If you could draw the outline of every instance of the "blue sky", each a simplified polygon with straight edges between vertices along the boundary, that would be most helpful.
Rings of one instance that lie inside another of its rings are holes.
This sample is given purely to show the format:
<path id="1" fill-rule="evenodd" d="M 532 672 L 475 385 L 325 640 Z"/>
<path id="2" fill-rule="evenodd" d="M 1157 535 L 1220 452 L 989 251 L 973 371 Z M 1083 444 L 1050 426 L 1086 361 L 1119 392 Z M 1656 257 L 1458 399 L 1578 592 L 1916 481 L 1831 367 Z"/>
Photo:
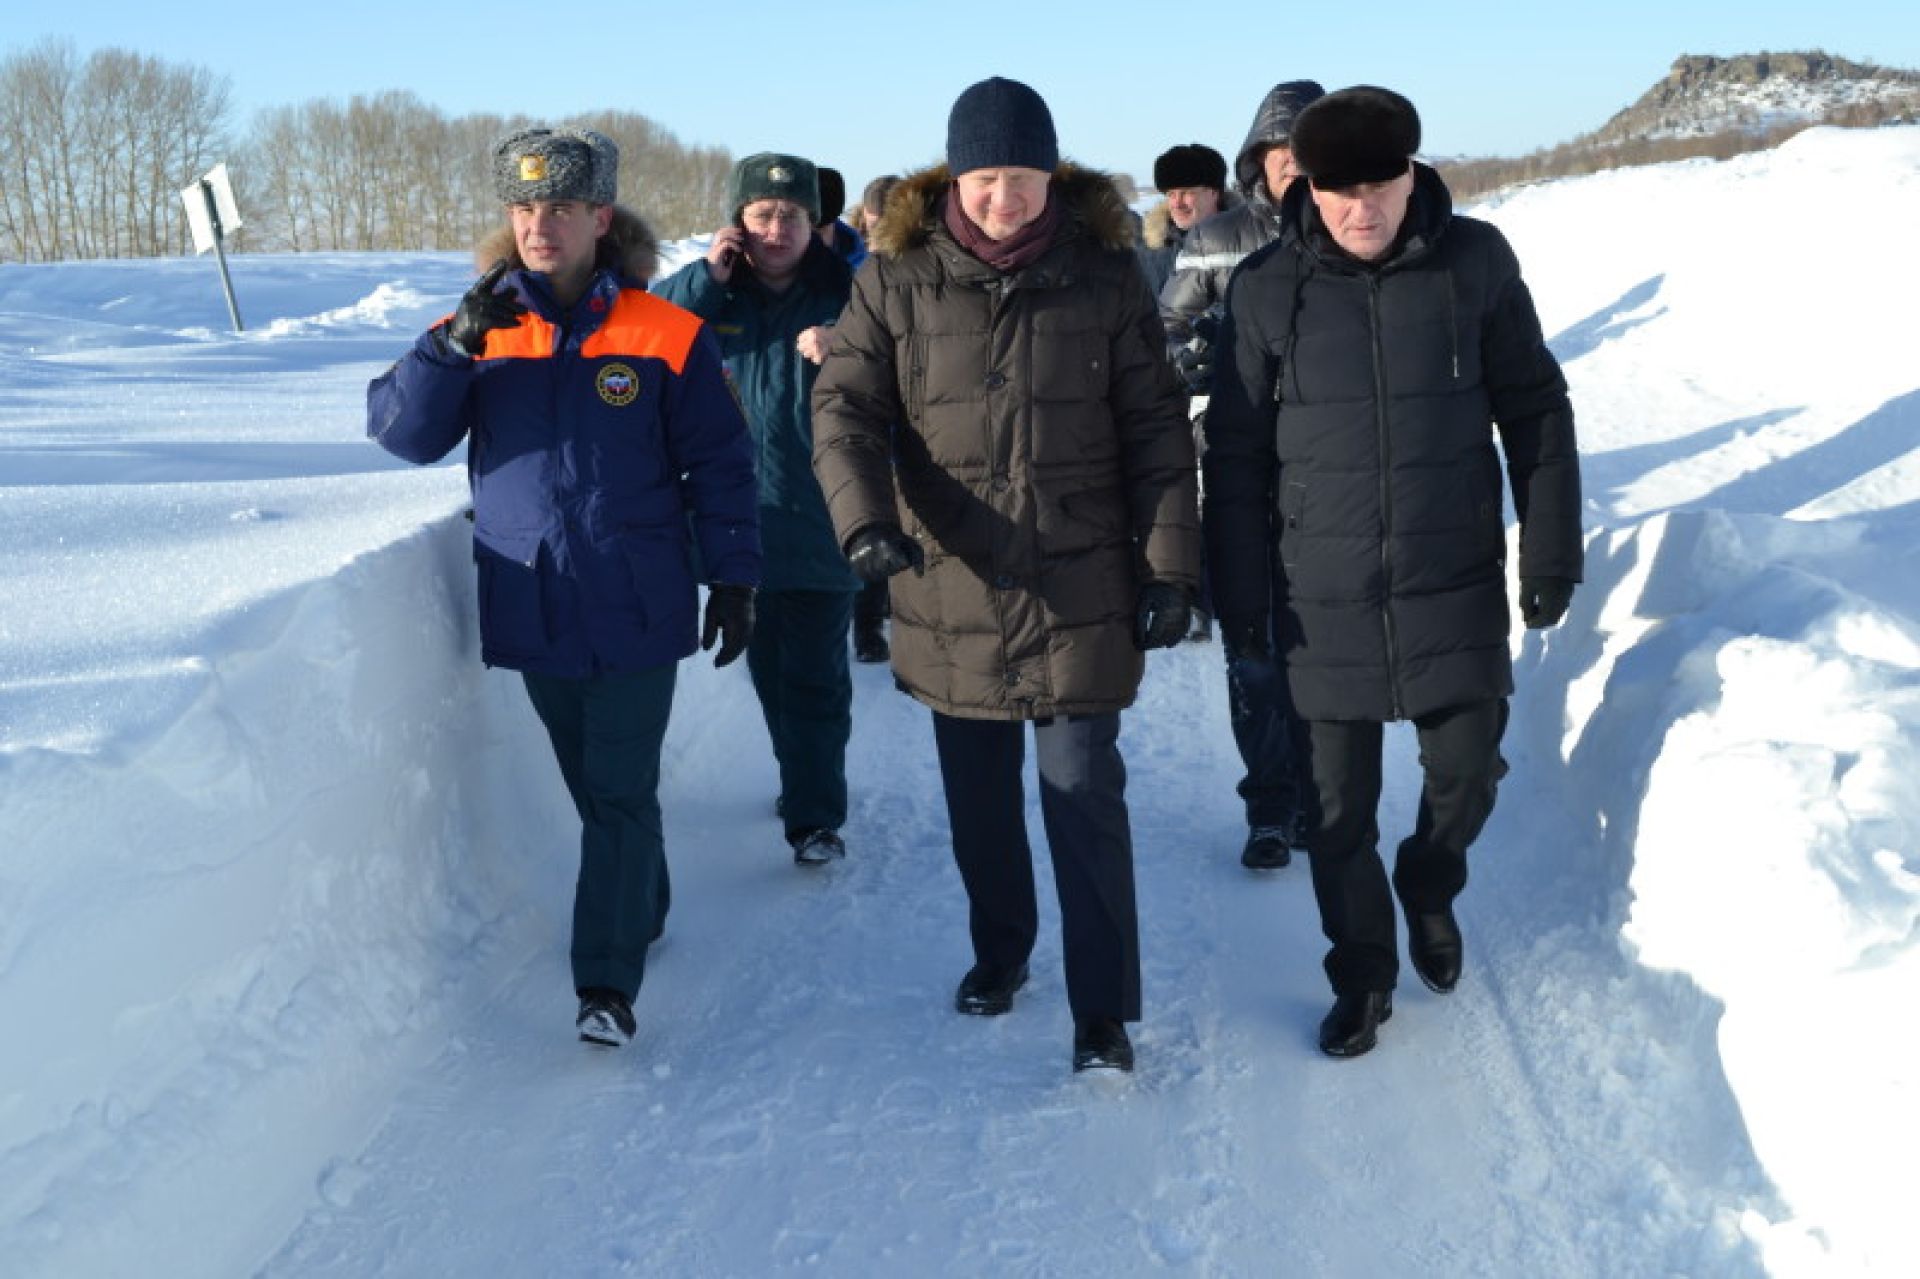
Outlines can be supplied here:
<path id="1" fill-rule="evenodd" d="M 91 0 L 8 14 L 0 55 L 15 53 L 49 36 L 69 38 L 82 55 L 102 46 L 131 49 L 229 76 L 242 126 L 257 108 L 406 88 L 449 113 L 521 111 L 545 119 L 605 107 L 642 112 L 690 143 L 801 153 L 841 169 L 855 190 L 867 177 L 939 159 L 949 104 L 966 85 L 994 73 L 1028 81 L 1050 102 L 1065 155 L 1149 180 L 1153 157 L 1175 143 L 1199 140 L 1231 155 L 1264 91 L 1277 81 L 1311 76 L 1331 88 L 1366 81 L 1400 89 L 1422 110 L 1428 154 L 1516 155 L 1594 129 L 1656 82 L 1680 53 L 1726 54 L 1811 48 L 1894 67 L 1920 68 L 1920 5 L 1889 0 L 1664 0 L 1557 6 L 1479 1 L 1290 6 L 1222 0 L 1036 4 L 958 17 L 955 7 L 845 0 L 819 4 L 615 5 L 337 0 L 319 5 Z"/>

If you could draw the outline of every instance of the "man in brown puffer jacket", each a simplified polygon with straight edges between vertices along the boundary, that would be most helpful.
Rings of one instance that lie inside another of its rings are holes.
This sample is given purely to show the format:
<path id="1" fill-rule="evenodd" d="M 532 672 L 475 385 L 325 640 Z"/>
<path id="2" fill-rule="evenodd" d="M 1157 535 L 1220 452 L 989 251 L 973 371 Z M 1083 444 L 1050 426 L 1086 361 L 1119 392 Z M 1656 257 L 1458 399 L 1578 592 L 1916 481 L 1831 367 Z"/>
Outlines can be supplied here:
<path id="1" fill-rule="evenodd" d="M 1172 646 L 1185 636 L 1198 567 L 1195 461 L 1183 395 L 1168 365 L 1154 301 L 1134 260 L 1127 208 L 1106 176 L 1060 163 L 1050 112 L 1032 88 L 996 77 L 965 90 L 950 113 L 946 165 L 908 177 L 891 195 L 814 392 L 815 464 L 841 544 L 862 577 L 894 579 L 892 667 L 900 687 L 932 708 L 956 860 L 969 893 L 975 962 L 955 1000 L 961 1013 L 1002 1014 L 1025 979 L 1038 917 L 1020 787 L 1025 723 L 1034 723 L 1047 837 L 1061 902 L 1069 1000 L 1076 1023 L 1074 1068 L 1132 1068 L 1125 1023 L 1140 1016 L 1139 963 L 1124 766 L 1118 750 L 1119 712 L 1135 699 L 1148 648 Z"/>

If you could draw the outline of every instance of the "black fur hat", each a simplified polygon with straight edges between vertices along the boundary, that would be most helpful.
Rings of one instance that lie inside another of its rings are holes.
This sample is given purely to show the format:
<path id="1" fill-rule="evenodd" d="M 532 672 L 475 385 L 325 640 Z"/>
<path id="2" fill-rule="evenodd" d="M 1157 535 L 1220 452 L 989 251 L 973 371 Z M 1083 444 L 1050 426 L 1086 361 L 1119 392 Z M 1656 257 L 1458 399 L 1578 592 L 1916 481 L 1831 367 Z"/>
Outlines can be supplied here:
<path id="1" fill-rule="evenodd" d="M 1153 170 L 1154 186 L 1160 192 L 1181 188 L 1206 187 L 1223 190 L 1226 184 L 1226 161 L 1220 153 L 1202 144 L 1193 143 L 1172 147 L 1156 159 Z"/>
<path id="2" fill-rule="evenodd" d="M 1339 90 L 1307 106 L 1293 123 L 1292 142 L 1295 163 L 1317 188 L 1334 189 L 1390 180 L 1406 172 L 1422 141 L 1420 121 L 1413 104 L 1400 94 L 1381 87 L 1362 85 Z"/>

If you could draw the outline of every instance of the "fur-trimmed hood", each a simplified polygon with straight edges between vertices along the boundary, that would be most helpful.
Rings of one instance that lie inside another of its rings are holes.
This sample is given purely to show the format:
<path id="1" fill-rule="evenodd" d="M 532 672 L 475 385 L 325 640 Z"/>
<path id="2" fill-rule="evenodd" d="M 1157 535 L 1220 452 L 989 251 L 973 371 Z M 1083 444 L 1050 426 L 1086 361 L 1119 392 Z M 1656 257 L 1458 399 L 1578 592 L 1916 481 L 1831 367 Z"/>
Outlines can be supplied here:
<path id="1" fill-rule="evenodd" d="M 1151 208 L 1143 218 L 1143 238 L 1146 248 L 1156 250 L 1168 247 L 1177 231 L 1173 223 L 1167 202 L 1163 199 Z M 1243 202 L 1240 196 L 1230 190 L 1223 190 L 1216 214 L 1237 206 Z"/>
<path id="2" fill-rule="evenodd" d="M 1131 251 L 1136 241 L 1133 216 L 1107 173 L 1063 161 L 1052 174 L 1051 191 L 1062 201 L 1069 223 L 1083 229 L 1097 244 L 1106 249 Z M 942 223 L 939 200 L 952 184 L 952 177 L 944 163 L 906 176 L 890 192 L 883 212 L 868 241 L 871 252 L 889 259 L 925 245 Z"/>
<path id="3" fill-rule="evenodd" d="M 615 204 L 611 225 L 596 247 L 596 267 L 615 269 L 634 282 L 644 284 L 651 279 L 658 266 L 658 240 L 643 219 L 631 210 Z M 518 253 L 511 226 L 507 224 L 490 232 L 474 247 L 475 268 L 483 272 L 500 259 L 507 259 L 510 269 L 520 269 L 524 265 Z"/>

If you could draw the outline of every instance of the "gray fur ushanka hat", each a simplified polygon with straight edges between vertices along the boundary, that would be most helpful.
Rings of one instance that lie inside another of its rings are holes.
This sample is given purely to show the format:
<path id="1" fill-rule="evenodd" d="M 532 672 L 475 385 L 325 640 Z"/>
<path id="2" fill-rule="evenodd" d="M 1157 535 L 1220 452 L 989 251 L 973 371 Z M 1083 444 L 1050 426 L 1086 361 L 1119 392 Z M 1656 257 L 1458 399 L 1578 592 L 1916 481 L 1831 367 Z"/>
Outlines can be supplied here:
<path id="1" fill-rule="evenodd" d="M 505 205 L 534 200 L 578 200 L 601 206 L 616 203 L 618 148 L 610 138 L 588 128 L 520 128 L 498 139 L 492 151 L 491 174 L 495 195 Z"/>

